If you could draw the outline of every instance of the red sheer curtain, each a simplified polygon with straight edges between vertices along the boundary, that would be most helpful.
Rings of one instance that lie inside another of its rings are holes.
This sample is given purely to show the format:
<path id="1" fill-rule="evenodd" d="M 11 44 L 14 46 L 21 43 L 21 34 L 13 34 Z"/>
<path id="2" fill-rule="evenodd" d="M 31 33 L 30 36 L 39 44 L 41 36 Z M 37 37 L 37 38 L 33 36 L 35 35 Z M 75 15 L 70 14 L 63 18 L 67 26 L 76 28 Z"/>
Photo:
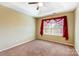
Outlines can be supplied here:
<path id="1" fill-rule="evenodd" d="M 40 33 L 41 37 L 43 35 L 44 27 L 44 21 L 50 20 L 54 19 L 53 20 L 61 19 L 60 20 L 64 19 L 63 32 L 63 37 L 67 38 L 65 39 L 68 40 L 68 25 L 67 20 L 67 16 L 61 16 L 63 17 L 59 17 L 47 19 L 42 19 L 41 22 Z"/>

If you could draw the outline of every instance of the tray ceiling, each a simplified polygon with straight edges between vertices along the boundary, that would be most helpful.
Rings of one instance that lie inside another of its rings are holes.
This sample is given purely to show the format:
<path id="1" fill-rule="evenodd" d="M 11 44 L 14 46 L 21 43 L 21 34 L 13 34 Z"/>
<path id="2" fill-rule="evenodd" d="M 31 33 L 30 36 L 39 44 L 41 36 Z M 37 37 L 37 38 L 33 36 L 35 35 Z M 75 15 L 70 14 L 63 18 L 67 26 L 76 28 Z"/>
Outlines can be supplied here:
<path id="1" fill-rule="evenodd" d="M 5 3 L 0 3 L 2 5 L 10 8 L 18 11 L 35 17 L 40 17 L 49 15 L 57 13 L 66 12 L 75 10 L 78 6 L 78 2 L 42 2 L 43 5 L 39 5 L 38 3 L 34 4 L 28 4 L 28 2 L 3 2 Z M 39 6 L 39 8 L 37 11 L 37 7 Z"/>

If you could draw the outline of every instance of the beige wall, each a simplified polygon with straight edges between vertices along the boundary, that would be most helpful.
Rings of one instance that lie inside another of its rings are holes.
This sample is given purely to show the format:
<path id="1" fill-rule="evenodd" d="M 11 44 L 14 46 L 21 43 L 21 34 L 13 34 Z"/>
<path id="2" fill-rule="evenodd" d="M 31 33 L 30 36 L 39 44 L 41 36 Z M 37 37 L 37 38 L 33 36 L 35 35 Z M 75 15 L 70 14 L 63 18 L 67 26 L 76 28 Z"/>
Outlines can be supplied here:
<path id="1" fill-rule="evenodd" d="M 75 24 L 75 49 L 76 49 L 79 55 L 79 7 L 78 7 L 75 12 L 75 21 L 76 19 Z"/>
<path id="2" fill-rule="evenodd" d="M 18 12 L 5 7 L 0 6 L 0 51 L 3 50 L 7 49 L 22 43 L 30 41 L 35 39 L 35 19 L 32 17 Z"/>
<path id="3" fill-rule="evenodd" d="M 36 26 L 37 24 L 36 28 L 36 32 L 37 36 L 36 35 L 37 39 L 39 39 L 51 41 L 57 42 L 69 45 L 72 45 L 73 47 L 74 43 L 74 27 L 75 29 L 74 24 L 74 12 L 65 12 L 67 13 L 63 13 L 49 16 L 47 18 L 49 18 L 53 17 L 54 19 L 54 17 L 67 16 L 68 20 L 68 24 L 69 34 L 69 40 L 65 40 L 65 39 L 66 38 L 57 36 L 45 35 L 41 36 L 40 34 L 40 30 L 41 20 L 42 18 L 46 18 L 46 17 L 43 17 L 36 20 Z"/>

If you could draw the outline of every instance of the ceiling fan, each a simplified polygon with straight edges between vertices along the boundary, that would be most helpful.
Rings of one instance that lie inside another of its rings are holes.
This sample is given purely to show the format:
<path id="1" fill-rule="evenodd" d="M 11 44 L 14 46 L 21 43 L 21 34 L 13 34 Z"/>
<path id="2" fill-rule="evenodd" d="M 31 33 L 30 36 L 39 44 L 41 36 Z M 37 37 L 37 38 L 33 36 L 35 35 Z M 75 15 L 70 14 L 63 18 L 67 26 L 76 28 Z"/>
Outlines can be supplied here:
<path id="1" fill-rule="evenodd" d="M 36 9 L 39 10 L 39 7 L 43 6 L 43 2 L 29 2 L 27 3 L 32 5 L 33 4 L 37 4 L 38 5 Z"/>

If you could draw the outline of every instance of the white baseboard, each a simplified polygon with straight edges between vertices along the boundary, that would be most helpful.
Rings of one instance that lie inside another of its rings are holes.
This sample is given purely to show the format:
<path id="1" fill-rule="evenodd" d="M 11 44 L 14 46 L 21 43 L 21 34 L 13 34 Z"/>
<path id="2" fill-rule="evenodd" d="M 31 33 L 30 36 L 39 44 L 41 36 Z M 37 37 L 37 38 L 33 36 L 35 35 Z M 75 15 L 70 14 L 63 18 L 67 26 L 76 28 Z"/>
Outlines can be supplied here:
<path id="1" fill-rule="evenodd" d="M 4 49 L 0 50 L 0 52 L 13 48 L 20 45 L 31 41 L 35 39 L 30 39 L 25 41 L 24 41 L 11 46 Z"/>
<path id="2" fill-rule="evenodd" d="M 54 42 L 66 45 L 71 46 L 75 47 L 74 46 L 74 44 L 64 43 L 58 41 L 50 40 L 40 39 L 38 40 L 43 40 L 47 41 Z"/>
<path id="3" fill-rule="evenodd" d="M 79 56 L 79 52 L 75 47 L 75 49 Z"/>

